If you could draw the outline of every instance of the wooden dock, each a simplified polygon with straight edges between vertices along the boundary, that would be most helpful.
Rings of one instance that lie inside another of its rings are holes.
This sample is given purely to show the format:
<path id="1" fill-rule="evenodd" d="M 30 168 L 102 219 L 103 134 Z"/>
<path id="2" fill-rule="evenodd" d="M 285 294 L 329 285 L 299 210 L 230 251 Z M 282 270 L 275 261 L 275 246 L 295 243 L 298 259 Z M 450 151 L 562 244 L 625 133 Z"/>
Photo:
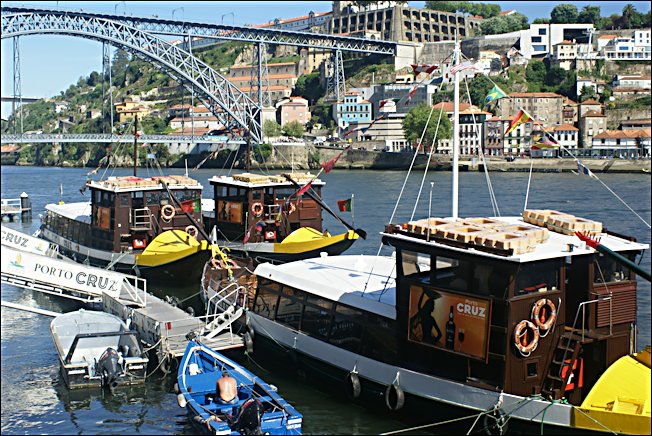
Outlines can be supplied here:
<path id="1" fill-rule="evenodd" d="M 119 317 L 126 321 L 130 319 L 130 328 L 138 332 L 139 336 L 145 347 L 155 350 L 162 372 L 170 372 L 173 363 L 184 354 L 188 341 L 189 335 L 200 337 L 202 343 L 217 351 L 244 346 L 242 336 L 233 332 L 230 320 L 221 313 L 216 313 L 198 317 L 190 315 L 185 311 L 166 302 L 148 293 L 146 299 L 147 304 L 143 307 L 130 304 L 128 301 L 103 294 L 103 310 Z"/>
<path id="2" fill-rule="evenodd" d="M 0 199 L 0 212 L 2 221 L 17 221 L 19 220 L 26 221 L 31 219 L 31 202 L 26 193 L 22 193 L 21 198 L 15 199 Z"/>

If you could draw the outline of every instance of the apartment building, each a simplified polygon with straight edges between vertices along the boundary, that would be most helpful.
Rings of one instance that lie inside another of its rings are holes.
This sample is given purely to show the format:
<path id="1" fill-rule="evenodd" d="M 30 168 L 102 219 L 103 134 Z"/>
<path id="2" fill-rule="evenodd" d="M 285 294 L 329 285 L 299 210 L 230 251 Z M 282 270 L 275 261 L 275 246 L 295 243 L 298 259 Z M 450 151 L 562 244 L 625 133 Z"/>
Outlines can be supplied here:
<path id="1" fill-rule="evenodd" d="M 553 136 L 559 145 L 569 150 L 577 150 L 579 147 L 579 129 L 571 125 L 567 124 L 562 124 L 562 125 L 555 127 L 553 131 Z"/>
<path id="2" fill-rule="evenodd" d="M 529 29 L 520 31 L 520 51 L 527 59 L 536 58 L 542 58 L 553 54 L 555 46 L 566 41 L 575 44 L 575 48 L 569 47 L 568 44 L 563 44 L 560 50 L 563 50 L 564 56 L 568 56 L 571 51 L 575 51 L 576 57 L 584 55 L 590 51 L 589 43 L 589 35 L 593 33 L 594 29 L 593 24 L 585 24 L 531 24 Z"/>
<path id="3" fill-rule="evenodd" d="M 563 109 L 565 98 L 558 94 L 550 92 L 537 92 L 529 93 L 513 93 L 509 94 L 509 98 L 503 98 L 498 101 L 498 117 L 507 119 L 512 118 L 518 113 L 521 108 L 528 112 L 534 119 L 541 122 L 546 126 L 554 127 L 563 124 Z"/>
<path id="4" fill-rule="evenodd" d="M 298 62 L 283 62 L 281 63 L 268 63 L 268 88 L 264 82 L 263 87 L 263 92 L 269 92 L 272 106 L 282 99 L 290 96 L 300 74 Z M 238 65 L 230 68 L 228 80 L 240 89 L 244 93 L 253 93 L 256 100 L 257 99 L 258 87 L 258 67 L 249 65 Z"/>
<path id="5" fill-rule="evenodd" d="M 615 36 L 612 38 L 606 39 L 606 43 L 602 44 L 602 53 L 607 60 L 633 60 L 638 61 L 645 60 L 649 61 L 652 60 L 650 37 L 650 29 L 636 30 L 629 36 L 624 37 L 620 36 Z M 599 46 L 600 48 L 600 39 Z"/>
<path id="6" fill-rule="evenodd" d="M 477 155 L 482 154 L 484 138 L 483 127 L 486 120 L 492 116 L 492 114 L 481 110 L 477 107 L 464 103 L 460 103 L 459 114 L 460 142 L 460 148 L 459 150 L 461 155 Z M 433 107 L 437 110 L 442 110 L 453 123 L 454 107 L 454 103 L 450 102 L 440 102 Z M 437 146 L 437 152 L 444 154 L 452 154 L 452 140 L 439 140 Z"/>
<path id="7" fill-rule="evenodd" d="M 349 126 L 351 124 L 372 122 L 372 104 L 369 100 L 364 100 L 360 92 L 354 91 L 347 91 L 343 100 L 336 102 L 333 106 L 332 116 L 338 126 L 343 129 Z"/>
<path id="8" fill-rule="evenodd" d="M 486 155 L 495 156 L 520 155 L 529 151 L 532 141 L 532 135 L 534 128 L 534 123 L 530 121 L 522 124 L 505 136 L 505 133 L 512 121 L 511 118 L 496 117 L 486 118 L 484 125 L 484 150 Z"/>
<path id="9" fill-rule="evenodd" d="M 651 76 L 629 75 L 616 75 L 613 80 L 612 84 L 614 88 L 644 89 L 651 89 Z"/>
<path id="10" fill-rule="evenodd" d="M 620 130 L 612 131 L 604 131 L 594 137 L 592 141 L 592 152 L 594 156 L 599 156 L 625 158 L 649 158 L 651 154 L 650 151 L 650 129 L 644 129 L 640 130 L 630 130 L 624 131 Z"/>
<path id="11" fill-rule="evenodd" d="M 328 23 L 333 11 L 319 12 L 310 11 L 307 15 L 285 19 L 277 18 L 269 22 L 259 25 L 253 26 L 257 28 L 266 28 L 295 31 L 302 31 L 309 30 L 316 26 L 322 26 Z"/>
<path id="12" fill-rule="evenodd" d="M 582 114 L 579 121 L 580 137 L 580 148 L 591 148 L 593 143 L 593 138 L 600 133 L 606 130 L 607 126 L 607 117 L 600 111 L 591 110 Z"/>
<path id="13" fill-rule="evenodd" d="M 311 118 L 308 101 L 304 98 L 295 96 L 278 102 L 276 106 L 277 110 L 277 120 L 281 126 L 285 126 L 288 123 L 296 121 L 303 125 L 305 125 Z"/>
<path id="14" fill-rule="evenodd" d="M 333 1 L 333 12 L 328 28 L 329 33 L 340 34 L 360 33 L 377 35 L 380 39 L 423 43 L 450 40 L 454 40 L 457 34 L 461 39 L 467 36 L 469 25 L 465 16 L 460 14 L 424 9 L 407 7 L 402 3 L 390 1 L 379 2 L 366 8 L 357 6 L 351 1 Z"/>
<path id="15" fill-rule="evenodd" d="M 552 59 L 553 64 L 567 71 L 575 68 L 575 63 L 577 56 L 578 45 L 573 41 L 565 40 L 553 46 Z"/>

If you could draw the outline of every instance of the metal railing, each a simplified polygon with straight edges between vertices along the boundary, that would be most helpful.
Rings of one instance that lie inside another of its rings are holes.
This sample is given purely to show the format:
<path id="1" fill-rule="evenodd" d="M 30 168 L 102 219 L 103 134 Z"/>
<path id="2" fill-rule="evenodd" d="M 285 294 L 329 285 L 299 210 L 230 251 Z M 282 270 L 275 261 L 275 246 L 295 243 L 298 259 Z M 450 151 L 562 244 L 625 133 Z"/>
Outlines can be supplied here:
<path id="1" fill-rule="evenodd" d="M 139 209 L 133 209 L 133 217 L 132 230 L 151 230 L 152 224 L 152 219 L 151 212 L 149 208 L 143 208 Z"/>

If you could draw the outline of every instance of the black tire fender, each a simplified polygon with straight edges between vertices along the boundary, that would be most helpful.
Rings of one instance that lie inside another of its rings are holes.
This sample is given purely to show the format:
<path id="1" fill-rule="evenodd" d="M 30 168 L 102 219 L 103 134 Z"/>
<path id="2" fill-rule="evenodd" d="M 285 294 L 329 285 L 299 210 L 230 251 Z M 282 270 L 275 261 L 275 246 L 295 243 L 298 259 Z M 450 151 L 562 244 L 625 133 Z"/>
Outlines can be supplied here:
<path id="1" fill-rule="evenodd" d="M 388 386 L 385 392 L 385 402 L 388 409 L 392 411 L 396 411 L 402 408 L 404 404 L 405 400 L 405 396 L 403 391 L 397 383 L 393 383 Z"/>
<path id="2" fill-rule="evenodd" d="M 246 332 L 243 336 L 243 341 L 245 346 L 245 350 L 247 354 L 253 354 L 254 349 L 253 338 L 249 333 L 250 332 Z"/>

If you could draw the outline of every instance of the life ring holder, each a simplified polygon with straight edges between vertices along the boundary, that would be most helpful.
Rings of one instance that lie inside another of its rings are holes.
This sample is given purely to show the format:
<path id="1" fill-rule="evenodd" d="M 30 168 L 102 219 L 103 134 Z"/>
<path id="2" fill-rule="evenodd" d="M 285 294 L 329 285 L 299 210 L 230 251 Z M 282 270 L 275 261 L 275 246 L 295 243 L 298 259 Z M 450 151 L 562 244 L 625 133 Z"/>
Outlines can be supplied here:
<path id="1" fill-rule="evenodd" d="M 556 321 L 557 317 L 556 306 L 551 300 L 544 298 L 537 300 L 532 308 L 531 317 L 532 322 L 537 326 L 540 331 L 545 331 L 545 333 L 540 333 L 540 337 L 545 337 L 550 332 Z M 542 313 L 545 321 L 542 320 Z M 547 306 L 548 310 L 544 310 Z"/>
<path id="2" fill-rule="evenodd" d="M 529 320 L 521 320 L 516 326 L 514 330 L 514 344 L 523 357 L 527 357 L 537 348 L 540 335 L 537 326 Z M 533 330 L 532 339 L 528 341 L 528 330 Z"/>
<path id="3" fill-rule="evenodd" d="M 251 209 L 252 214 L 256 217 L 261 217 L 263 214 L 264 209 L 262 203 L 258 202 L 256 202 L 252 204 Z"/>
<path id="4" fill-rule="evenodd" d="M 185 228 L 185 232 L 189 234 L 191 237 L 196 238 L 198 234 L 198 229 L 193 225 L 189 225 Z"/>
<path id="5" fill-rule="evenodd" d="M 167 204 L 162 207 L 160 212 L 163 219 L 168 221 L 172 219 L 175 215 L 176 212 L 174 207 L 171 205 Z"/>

